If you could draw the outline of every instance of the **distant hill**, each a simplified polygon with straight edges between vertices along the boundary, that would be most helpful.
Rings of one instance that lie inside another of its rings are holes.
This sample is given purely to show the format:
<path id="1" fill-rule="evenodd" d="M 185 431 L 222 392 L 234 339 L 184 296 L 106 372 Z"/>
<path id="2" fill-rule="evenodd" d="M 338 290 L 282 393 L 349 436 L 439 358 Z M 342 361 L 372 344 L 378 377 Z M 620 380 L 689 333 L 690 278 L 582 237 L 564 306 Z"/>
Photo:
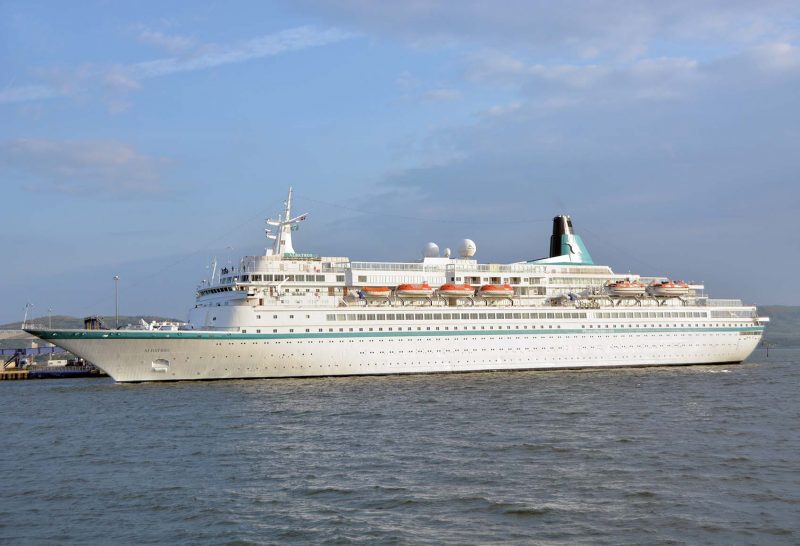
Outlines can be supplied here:
<path id="1" fill-rule="evenodd" d="M 62 329 L 77 328 L 83 328 L 85 319 L 71 316 L 59 315 L 53 315 L 52 317 L 44 316 L 34 318 L 28 321 L 28 325 L 34 325 L 42 327 L 49 327 Z M 148 322 L 155 321 L 170 321 L 183 322 L 178 319 L 146 315 L 127 316 L 119 315 L 119 325 L 122 326 L 129 324 L 138 324 L 141 319 Z M 115 316 L 99 316 L 100 320 L 109 328 L 114 328 L 115 322 Z M 0 330 L 13 330 L 21 328 L 21 322 L 16 322 L 0 325 Z"/>
<path id="2" fill-rule="evenodd" d="M 21 330 L 21 321 L 0 325 L 0 348 L 4 349 L 11 348 L 15 349 L 30 346 L 31 342 L 38 339 Z M 53 328 L 65 329 L 84 328 L 83 318 L 59 315 L 54 315 L 50 317 L 37 317 L 28 322 L 29 326 L 47 327 L 50 322 Z M 176 319 L 156 316 L 142 315 L 138 316 L 119 316 L 120 327 L 129 324 L 139 324 L 140 319 L 147 321 L 166 321 L 183 322 Z M 106 327 L 114 328 L 115 320 L 114 316 L 99 317 Z"/>
<path id="3" fill-rule="evenodd" d="M 764 341 L 771 346 L 780 347 L 791 347 L 800 346 L 800 306 L 758 306 L 759 315 L 769 317 L 770 321 L 767 325 Z"/>

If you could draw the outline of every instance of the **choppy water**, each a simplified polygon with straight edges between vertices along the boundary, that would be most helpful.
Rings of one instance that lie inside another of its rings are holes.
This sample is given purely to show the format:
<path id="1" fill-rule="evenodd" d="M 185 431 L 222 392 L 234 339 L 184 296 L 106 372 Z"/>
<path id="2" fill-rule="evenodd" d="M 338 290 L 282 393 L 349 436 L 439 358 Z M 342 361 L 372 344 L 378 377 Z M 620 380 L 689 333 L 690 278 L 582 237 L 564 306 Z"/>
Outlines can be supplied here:
<path id="1" fill-rule="evenodd" d="M 800 540 L 800 350 L 772 350 L 768 358 L 760 351 L 746 365 L 578 372 L 532 372 L 427 376 L 120 385 L 104 379 L 28 381 L 0 383 L 2 439 L 0 446 L 0 541 L 17 544 L 208 543 L 317 543 L 724 544 L 797 544 Z"/>

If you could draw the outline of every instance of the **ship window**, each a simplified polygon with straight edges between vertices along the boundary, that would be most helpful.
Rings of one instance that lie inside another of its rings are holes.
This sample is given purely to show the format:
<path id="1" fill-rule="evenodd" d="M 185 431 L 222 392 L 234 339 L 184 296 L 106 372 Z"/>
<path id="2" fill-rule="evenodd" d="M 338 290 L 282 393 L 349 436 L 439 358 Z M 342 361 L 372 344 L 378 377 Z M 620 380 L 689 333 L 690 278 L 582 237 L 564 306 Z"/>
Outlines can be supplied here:
<path id="1" fill-rule="evenodd" d="M 358 278 L 358 282 L 367 282 L 367 276 L 363 275 L 360 275 L 356 278 Z"/>
<path id="2" fill-rule="evenodd" d="M 334 321 L 336 317 L 335 318 L 335 314 L 327 314 L 326 316 L 326 320 L 329 321 Z"/>
<path id="3" fill-rule="evenodd" d="M 486 319 L 487 317 L 486 313 L 479 313 L 478 316 L 479 319 Z"/>
<path id="4" fill-rule="evenodd" d="M 494 319 L 496 318 L 496 314 L 494 313 L 489 313 L 488 315 L 488 319 Z"/>
<path id="5" fill-rule="evenodd" d="M 414 320 L 423 320 L 423 314 L 415 314 L 414 316 Z"/>
<path id="6" fill-rule="evenodd" d="M 344 279 L 344 275 L 337 275 L 336 277 L 336 281 L 339 282 L 344 282 L 345 278 Z"/>
<path id="7" fill-rule="evenodd" d="M 358 314 L 356 320 L 364 320 L 366 319 L 366 315 L 364 314 Z"/>
<path id="8" fill-rule="evenodd" d="M 387 314 L 386 316 L 385 314 L 385 319 L 388 320 L 395 320 L 395 315 L 393 314 Z"/>
<path id="9" fill-rule="evenodd" d="M 433 318 L 435 320 L 441 320 L 442 318 L 442 314 L 437 314 L 439 313 L 435 314 L 434 313 Z"/>

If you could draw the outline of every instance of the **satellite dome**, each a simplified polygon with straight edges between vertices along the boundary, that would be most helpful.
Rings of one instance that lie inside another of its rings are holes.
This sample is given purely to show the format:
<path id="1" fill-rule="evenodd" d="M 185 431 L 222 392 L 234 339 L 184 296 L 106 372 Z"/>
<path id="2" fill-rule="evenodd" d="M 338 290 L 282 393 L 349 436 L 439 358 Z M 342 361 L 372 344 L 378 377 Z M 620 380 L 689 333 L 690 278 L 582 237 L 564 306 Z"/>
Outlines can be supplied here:
<path id="1" fill-rule="evenodd" d="M 430 242 L 425 245 L 423 252 L 424 257 L 439 257 L 439 249 L 438 245 L 432 242 Z"/>
<path id="2" fill-rule="evenodd" d="M 443 255 L 446 258 L 450 258 L 451 254 L 451 249 L 449 248 L 445 248 Z"/>
<path id="3" fill-rule="evenodd" d="M 477 250 L 476 245 L 472 240 L 468 239 L 464 239 L 461 243 L 459 251 L 461 258 L 469 258 L 474 256 Z"/>

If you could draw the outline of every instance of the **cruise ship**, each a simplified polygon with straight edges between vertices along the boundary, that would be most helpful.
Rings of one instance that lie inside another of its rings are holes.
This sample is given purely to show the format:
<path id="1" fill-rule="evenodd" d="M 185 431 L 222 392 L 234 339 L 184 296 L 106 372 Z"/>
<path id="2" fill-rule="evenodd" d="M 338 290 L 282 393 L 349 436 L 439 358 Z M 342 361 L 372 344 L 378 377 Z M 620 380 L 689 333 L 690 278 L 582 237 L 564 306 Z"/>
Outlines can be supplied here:
<path id="1" fill-rule="evenodd" d="M 767 317 L 759 317 L 756 307 L 737 300 L 708 298 L 702 284 L 666 278 L 614 273 L 609 266 L 595 264 L 568 216 L 555 216 L 548 258 L 502 264 L 478 262 L 476 244 L 467 238 L 461 242 L 457 256 L 428 242 L 421 260 L 410 262 L 367 262 L 294 251 L 293 236 L 308 214 L 292 216 L 292 188 L 277 219 L 267 219 L 266 236 L 273 242 L 264 255 L 244 256 L 236 267 L 213 267 L 211 278 L 200 283 L 187 323 L 167 328 L 146 328 L 63 330 L 30 328 L 26 331 L 95 364 L 118 382 L 125 382 L 471 372 L 482 371 L 539 370 L 740 363 L 747 358 L 761 341 Z"/>

